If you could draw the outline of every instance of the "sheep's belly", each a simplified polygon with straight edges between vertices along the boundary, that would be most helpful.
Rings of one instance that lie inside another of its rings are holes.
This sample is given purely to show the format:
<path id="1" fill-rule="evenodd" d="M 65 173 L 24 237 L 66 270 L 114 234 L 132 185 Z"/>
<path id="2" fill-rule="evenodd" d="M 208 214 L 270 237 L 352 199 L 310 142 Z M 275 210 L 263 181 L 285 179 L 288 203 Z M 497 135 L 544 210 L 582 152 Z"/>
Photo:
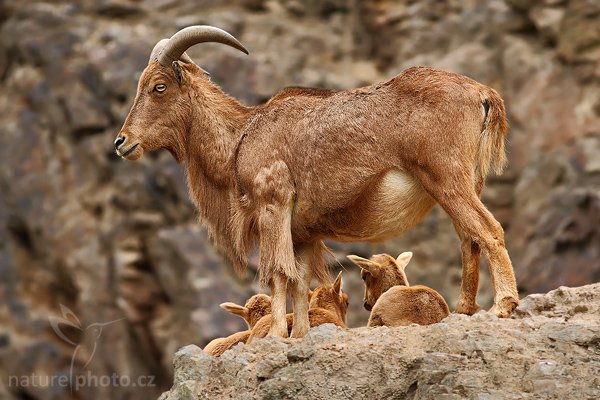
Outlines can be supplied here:
<path id="1" fill-rule="evenodd" d="M 405 171 L 395 169 L 386 174 L 379 185 L 379 189 L 365 194 L 364 200 L 368 203 L 368 217 L 361 221 L 360 237 L 352 235 L 342 235 L 336 240 L 349 241 L 357 240 L 372 241 L 382 241 L 397 236 L 421 222 L 432 208 L 435 202 L 414 177 Z"/>

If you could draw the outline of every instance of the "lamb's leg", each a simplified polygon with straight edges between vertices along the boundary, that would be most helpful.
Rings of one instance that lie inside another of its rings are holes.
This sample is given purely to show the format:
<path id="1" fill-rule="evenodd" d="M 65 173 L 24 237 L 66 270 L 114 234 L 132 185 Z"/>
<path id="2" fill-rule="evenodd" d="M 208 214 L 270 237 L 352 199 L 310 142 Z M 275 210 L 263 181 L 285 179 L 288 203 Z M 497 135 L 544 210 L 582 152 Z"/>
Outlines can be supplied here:
<path id="1" fill-rule="evenodd" d="M 378 312 L 374 312 L 372 311 L 369 318 L 368 322 L 367 327 L 372 327 L 383 326 L 385 325 Z"/>
<path id="2" fill-rule="evenodd" d="M 494 305 L 490 311 L 494 312 L 498 317 L 508 317 L 519 303 L 515 277 L 511 262 L 505 246 L 503 229 L 499 223 L 485 207 L 479 198 L 473 185 L 472 177 L 459 171 L 452 171 L 448 165 L 436 175 L 431 168 L 427 170 L 417 169 L 413 172 L 417 178 L 428 192 L 444 209 L 452 219 L 456 229 L 481 247 L 489 260 L 491 276 L 495 292 Z M 473 264 L 462 266 L 468 270 L 467 281 L 472 283 L 474 275 L 473 270 Z M 467 301 L 476 296 L 469 284 L 465 289 L 471 290 L 463 296 Z"/>

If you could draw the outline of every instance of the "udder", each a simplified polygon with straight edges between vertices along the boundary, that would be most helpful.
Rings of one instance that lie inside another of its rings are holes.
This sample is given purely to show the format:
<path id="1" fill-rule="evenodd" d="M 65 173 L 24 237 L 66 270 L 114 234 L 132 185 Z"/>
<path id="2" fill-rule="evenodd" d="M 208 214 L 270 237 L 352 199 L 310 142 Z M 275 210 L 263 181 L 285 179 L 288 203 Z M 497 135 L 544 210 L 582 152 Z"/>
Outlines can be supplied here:
<path id="1" fill-rule="evenodd" d="M 394 169 L 385 174 L 377 185 L 362 195 L 359 201 L 362 205 L 362 209 L 367 211 L 362 213 L 360 220 L 356 220 L 356 226 L 338 233 L 334 239 L 341 241 L 382 241 L 399 235 L 421 222 L 433 207 L 435 202 L 412 175 L 399 169 Z"/>

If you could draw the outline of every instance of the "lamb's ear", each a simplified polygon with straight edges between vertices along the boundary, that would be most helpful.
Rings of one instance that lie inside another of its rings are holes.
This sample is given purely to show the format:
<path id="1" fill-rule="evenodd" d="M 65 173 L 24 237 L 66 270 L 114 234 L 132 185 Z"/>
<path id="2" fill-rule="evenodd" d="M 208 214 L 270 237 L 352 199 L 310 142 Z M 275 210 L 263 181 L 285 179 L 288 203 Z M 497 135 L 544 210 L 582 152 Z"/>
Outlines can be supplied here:
<path id="1" fill-rule="evenodd" d="M 347 258 L 355 264 L 361 268 L 371 273 L 373 272 L 373 270 L 379 267 L 379 264 L 373 261 L 359 256 L 353 255 L 348 255 Z"/>
<path id="2" fill-rule="evenodd" d="M 314 293 L 314 292 L 313 290 L 309 290 L 308 294 L 309 302 L 311 298 L 312 300 L 312 297 Z"/>
<path id="3" fill-rule="evenodd" d="M 245 307 L 231 302 L 221 303 L 220 306 L 221 308 L 231 313 L 239 316 L 245 319 L 246 318 L 248 314 L 248 309 Z"/>
<path id="4" fill-rule="evenodd" d="M 338 294 L 341 295 L 342 291 L 341 292 L 342 282 L 342 272 L 340 271 L 333 284 L 333 291 Z"/>
<path id="5" fill-rule="evenodd" d="M 411 259 L 414 253 L 410 252 L 403 252 L 397 257 L 396 262 L 398 266 L 403 271 Z"/>

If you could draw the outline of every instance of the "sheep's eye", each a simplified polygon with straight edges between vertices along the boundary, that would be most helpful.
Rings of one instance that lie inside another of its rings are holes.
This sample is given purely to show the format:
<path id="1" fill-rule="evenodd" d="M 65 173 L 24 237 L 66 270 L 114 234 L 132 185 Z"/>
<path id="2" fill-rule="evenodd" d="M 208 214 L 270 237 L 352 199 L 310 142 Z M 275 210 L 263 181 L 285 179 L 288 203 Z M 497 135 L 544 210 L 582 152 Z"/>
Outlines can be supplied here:
<path id="1" fill-rule="evenodd" d="M 156 86 L 155 84 L 154 90 L 158 92 L 164 92 L 166 89 L 166 85 L 164 84 L 157 84 Z"/>

